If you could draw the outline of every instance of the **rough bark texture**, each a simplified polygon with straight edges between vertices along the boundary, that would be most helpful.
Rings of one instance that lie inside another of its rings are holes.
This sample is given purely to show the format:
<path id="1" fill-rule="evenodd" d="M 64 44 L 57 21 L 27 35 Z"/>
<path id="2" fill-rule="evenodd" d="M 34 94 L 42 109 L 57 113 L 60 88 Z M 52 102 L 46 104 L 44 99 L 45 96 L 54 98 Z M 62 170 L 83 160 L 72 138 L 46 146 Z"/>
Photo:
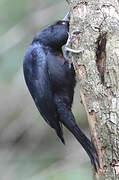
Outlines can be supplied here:
<path id="1" fill-rule="evenodd" d="M 71 54 L 72 59 L 77 73 L 80 85 L 80 95 L 88 117 L 90 128 L 92 140 L 96 147 L 99 157 L 101 169 L 98 169 L 98 173 L 93 178 L 98 179 L 115 180 L 119 179 L 119 5 L 117 0 L 77 0 L 68 0 L 71 12 L 70 29 L 70 35 L 74 31 L 80 30 L 80 32 L 72 42 L 72 48 L 75 49 L 85 50 L 79 54 Z"/>

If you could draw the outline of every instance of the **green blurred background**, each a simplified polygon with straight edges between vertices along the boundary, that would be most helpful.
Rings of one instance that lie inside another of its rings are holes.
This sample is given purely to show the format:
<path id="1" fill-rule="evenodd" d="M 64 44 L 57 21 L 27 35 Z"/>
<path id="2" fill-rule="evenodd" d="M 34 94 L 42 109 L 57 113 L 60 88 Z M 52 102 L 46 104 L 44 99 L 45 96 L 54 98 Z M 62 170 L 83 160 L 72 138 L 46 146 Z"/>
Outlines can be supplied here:
<path id="1" fill-rule="evenodd" d="M 68 6 L 65 0 L 18 0 L 0 0 L 0 180 L 77 180 L 91 180 L 91 166 L 87 155 L 80 145 L 68 131 L 64 127 L 64 133 L 66 144 L 65 146 L 60 142 L 55 133 L 43 120 L 38 112 L 28 91 L 24 81 L 22 69 L 22 65 L 25 52 L 36 33 L 50 24 L 64 17 L 68 10 Z M 83 108 L 80 104 L 80 98 L 77 85 L 75 96 L 75 99 L 73 109 L 77 121 L 87 134 L 87 120 Z"/>

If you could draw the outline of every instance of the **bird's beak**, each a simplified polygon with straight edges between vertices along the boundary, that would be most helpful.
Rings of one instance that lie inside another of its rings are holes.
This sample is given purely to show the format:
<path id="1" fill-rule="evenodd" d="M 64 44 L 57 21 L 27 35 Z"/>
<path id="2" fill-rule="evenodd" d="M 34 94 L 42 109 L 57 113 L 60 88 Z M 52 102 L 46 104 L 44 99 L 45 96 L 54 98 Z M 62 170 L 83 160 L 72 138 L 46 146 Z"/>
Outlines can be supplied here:
<path id="1" fill-rule="evenodd" d="M 68 14 L 63 18 L 63 21 L 69 21 L 70 19 L 70 12 L 66 13 Z"/>

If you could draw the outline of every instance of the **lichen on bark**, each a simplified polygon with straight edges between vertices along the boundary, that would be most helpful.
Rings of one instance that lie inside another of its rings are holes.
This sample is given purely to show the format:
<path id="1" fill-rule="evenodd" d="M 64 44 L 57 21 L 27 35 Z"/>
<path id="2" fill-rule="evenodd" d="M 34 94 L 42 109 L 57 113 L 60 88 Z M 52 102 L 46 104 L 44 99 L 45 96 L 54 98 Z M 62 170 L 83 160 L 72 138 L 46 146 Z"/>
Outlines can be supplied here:
<path id="1" fill-rule="evenodd" d="M 88 117 L 90 128 L 92 140 L 96 147 L 99 157 L 100 165 L 101 169 L 99 169 L 95 177 L 97 179 L 101 178 L 106 180 L 119 179 L 119 6 L 118 1 L 114 0 L 84 0 L 68 0 L 70 7 L 71 11 L 70 30 L 70 35 L 75 31 L 80 30 L 80 32 L 72 42 L 71 48 L 83 50 L 81 54 L 71 54 L 72 60 L 77 73 L 80 85 L 80 91 L 82 102 L 86 111 Z"/>

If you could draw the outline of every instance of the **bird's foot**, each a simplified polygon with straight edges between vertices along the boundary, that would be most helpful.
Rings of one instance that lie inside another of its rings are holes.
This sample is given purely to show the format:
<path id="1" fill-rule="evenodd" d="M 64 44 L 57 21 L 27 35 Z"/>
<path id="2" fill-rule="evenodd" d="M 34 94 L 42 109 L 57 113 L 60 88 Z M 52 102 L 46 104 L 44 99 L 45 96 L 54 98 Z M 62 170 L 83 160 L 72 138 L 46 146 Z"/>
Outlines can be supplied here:
<path id="1" fill-rule="evenodd" d="M 67 47 L 66 46 L 66 51 L 68 51 L 76 54 L 83 53 L 85 51 L 83 50 L 77 50 Z"/>
<path id="2" fill-rule="evenodd" d="M 72 42 L 75 37 L 76 39 L 77 35 L 81 32 L 79 31 L 75 31 L 71 34 L 73 35 L 69 35 L 67 42 L 64 49 L 65 55 L 66 60 L 71 64 L 70 52 L 71 53 L 75 53 L 76 54 L 83 53 L 84 52 L 83 48 L 82 50 L 77 50 L 70 48 Z"/>

